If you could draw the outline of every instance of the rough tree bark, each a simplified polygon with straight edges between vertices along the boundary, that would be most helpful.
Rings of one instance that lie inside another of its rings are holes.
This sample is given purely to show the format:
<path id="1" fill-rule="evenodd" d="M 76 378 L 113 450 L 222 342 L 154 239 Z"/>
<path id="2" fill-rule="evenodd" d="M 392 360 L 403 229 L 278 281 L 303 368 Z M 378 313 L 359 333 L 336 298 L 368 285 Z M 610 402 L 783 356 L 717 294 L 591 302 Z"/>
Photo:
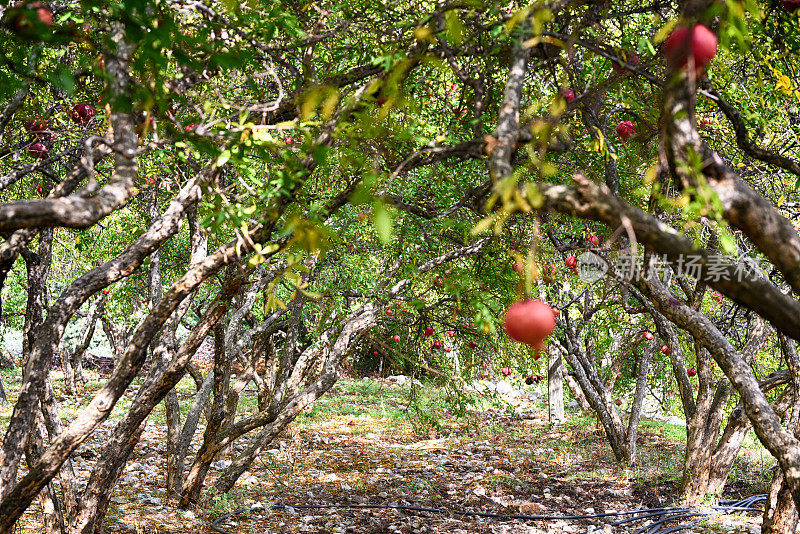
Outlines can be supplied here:
<path id="1" fill-rule="evenodd" d="M 39 235 L 39 245 L 36 251 L 27 246 L 23 248 L 22 255 L 25 261 L 27 276 L 27 302 L 23 329 L 22 360 L 27 361 L 37 333 L 44 321 L 44 313 L 47 308 L 47 290 L 46 285 L 52 262 L 53 229 L 43 229 Z M 39 497 L 42 505 L 44 531 L 49 534 L 60 534 L 63 527 L 63 518 L 59 501 L 53 484 L 49 484 L 41 490 Z M 31 466 L 41 457 L 45 433 L 42 412 L 34 412 L 24 448 L 27 465 Z"/>
<path id="2" fill-rule="evenodd" d="M 563 423 L 564 417 L 563 374 L 564 370 L 560 353 L 553 346 L 548 351 L 548 373 L 547 377 L 548 389 L 548 404 L 549 420 L 550 424 L 555 425 Z"/>
<path id="3" fill-rule="evenodd" d="M 47 370 L 68 321 L 86 300 L 108 285 L 133 273 L 152 250 L 176 233 L 187 206 L 199 197 L 200 190 L 194 179 L 184 187 L 162 217 L 118 257 L 84 274 L 67 287 L 50 308 L 36 338 L 24 370 L 22 386 L 3 441 L 3 448 L 0 460 L 0 533 L 9 532 L 16 520 L 37 493 L 57 472 L 70 453 L 75 450 L 94 428 L 103 421 L 124 389 L 119 390 L 120 382 L 113 381 L 100 390 L 91 403 L 47 449 L 41 459 L 22 480 L 13 485 L 20 458 L 20 445 L 26 439 L 32 414 L 37 407 Z M 116 379 L 127 385 L 132 369 L 125 369 L 125 373 L 118 373 Z M 161 318 L 160 313 L 144 327 L 148 330 L 156 328 Z M 137 343 L 134 347 L 137 354 L 140 349 Z M 223 254 L 228 252 L 227 247 L 223 247 Z M 164 310 L 171 308 L 172 301 Z"/>
<path id="4" fill-rule="evenodd" d="M 631 407 L 627 430 L 628 448 L 628 462 L 632 465 L 636 463 L 636 455 L 637 451 L 636 444 L 645 394 L 647 389 L 647 385 L 651 362 L 657 346 L 655 340 L 651 340 L 646 346 L 640 359 L 637 371 L 637 379 L 634 394 L 634 399 Z"/>
<path id="5" fill-rule="evenodd" d="M 682 500 L 688 505 L 697 505 L 709 498 L 718 498 L 727 480 L 732 463 L 750 427 L 732 413 L 723 435 L 719 438 L 721 426 L 731 392 L 730 383 L 725 377 L 714 386 L 712 382 L 712 372 L 707 352 L 697 343 L 699 387 L 694 415 L 687 419 L 687 436 L 684 472 L 681 488 Z M 768 337 L 770 331 L 765 321 L 758 318 L 753 326 L 751 333 L 740 354 L 749 364 Z"/>
<path id="6" fill-rule="evenodd" d="M 596 368 L 581 348 L 579 339 L 571 323 L 568 309 L 563 309 L 561 316 L 564 321 L 564 328 L 565 334 L 558 340 L 567 359 L 574 372 L 578 383 L 587 401 L 596 415 L 605 432 L 610 445 L 617 461 L 621 462 L 627 460 L 629 453 L 624 424 L 611 396 L 597 372 Z"/>
<path id="7" fill-rule="evenodd" d="M 79 342 L 72 353 L 71 358 L 73 364 L 69 367 L 74 371 L 67 377 L 67 391 L 72 392 L 77 391 L 77 386 L 85 384 L 86 380 L 83 373 L 83 356 L 91 343 L 95 330 L 98 319 L 105 313 L 105 308 L 108 296 L 102 295 L 92 303 L 88 312 L 78 340 Z M 67 361 L 71 360 L 68 356 Z"/>
<path id="8" fill-rule="evenodd" d="M 183 474 L 183 456 L 179 450 L 183 435 L 187 430 L 181 426 L 181 417 L 177 394 L 174 390 L 167 394 L 164 401 L 167 424 L 167 476 L 166 485 L 168 498 L 177 497 Z M 192 295 L 183 302 L 163 328 L 153 355 L 160 360 L 162 365 L 167 365 L 178 349 L 178 342 L 174 331 L 189 309 L 194 295 Z M 195 205 L 188 212 L 187 217 L 190 233 L 191 246 L 190 255 L 190 265 L 194 265 L 200 262 L 207 254 L 207 232 L 200 226 Z M 160 261 L 159 264 L 151 268 L 151 303 L 161 298 L 160 279 Z M 154 288 L 156 276 L 158 280 L 158 288 Z M 152 269 L 158 269 L 158 273 L 154 274 Z"/>
<path id="9" fill-rule="evenodd" d="M 189 361 L 207 336 L 227 310 L 228 303 L 239 290 L 246 279 L 246 274 L 240 271 L 225 280 L 218 296 L 184 342 L 168 366 L 162 368 L 156 376 L 151 375 L 146 383 L 138 392 L 130 410 L 115 427 L 104 448 L 93 470 L 86 488 L 80 497 L 80 508 L 69 520 L 70 532 L 85 534 L 99 534 L 102 530 L 102 523 L 115 484 L 130 454 L 138 441 L 143 429 L 143 422 L 152 410 L 181 379 L 184 375 Z"/>
<path id="10" fill-rule="evenodd" d="M 798 523 L 798 509 L 783 471 L 776 468 L 762 520 L 762 534 L 795 534 Z M 795 342 L 782 335 L 780 337 L 781 348 L 791 374 L 794 396 L 791 416 L 787 428 L 796 436 L 800 436 L 800 360 Z"/>
<path id="11" fill-rule="evenodd" d="M 340 359 L 347 353 L 359 334 L 377 321 L 377 309 L 370 305 L 363 305 L 342 322 L 333 320 L 313 345 L 300 353 L 295 362 L 295 339 L 290 335 L 284 345 L 293 349 L 276 352 L 267 363 L 263 379 L 268 393 L 259 413 L 231 424 L 220 432 L 218 423 L 210 432 L 208 425 L 202 444 L 184 484 L 179 507 L 185 508 L 197 502 L 209 466 L 219 452 L 250 431 L 262 429 L 254 441 L 231 465 L 220 477 L 216 490 L 225 491 L 231 488 L 261 450 L 307 406 L 312 403 L 338 380 Z M 442 264 L 464 256 L 478 254 L 490 241 L 484 238 L 426 262 L 418 267 L 417 273 L 425 273 Z M 405 278 L 385 290 L 387 298 L 394 298 L 411 285 L 413 278 Z M 400 259 L 384 273 L 383 288 L 390 282 L 391 276 L 403 264 Z M 293 310 L 300 312 L 305 296 L 297 295 Z M 316 379 L 310 375 L 313 369 L 319 368 L 318 362 L 322 363 L 322 374 Z M 335 337 L 335 332 L 343 324 L 340 333 Z M 221 406 L 211 412 L 223 411 Z M 218 385 L 215 389 L 215 403 L 216 391 L 223 387 Z"/>

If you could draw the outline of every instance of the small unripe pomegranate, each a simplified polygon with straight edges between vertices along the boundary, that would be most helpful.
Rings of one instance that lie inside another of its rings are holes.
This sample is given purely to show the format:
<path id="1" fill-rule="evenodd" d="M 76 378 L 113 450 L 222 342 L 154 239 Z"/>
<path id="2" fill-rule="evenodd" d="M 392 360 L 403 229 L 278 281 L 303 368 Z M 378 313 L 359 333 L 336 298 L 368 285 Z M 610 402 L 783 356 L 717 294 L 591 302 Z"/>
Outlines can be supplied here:
<path id="1" fill-rule="evenodd" d="M 401 338 L 400 337 L 399 335 L 394 335 L 392 339 L 393 339 L 394 342 L 399 342 Z"/>

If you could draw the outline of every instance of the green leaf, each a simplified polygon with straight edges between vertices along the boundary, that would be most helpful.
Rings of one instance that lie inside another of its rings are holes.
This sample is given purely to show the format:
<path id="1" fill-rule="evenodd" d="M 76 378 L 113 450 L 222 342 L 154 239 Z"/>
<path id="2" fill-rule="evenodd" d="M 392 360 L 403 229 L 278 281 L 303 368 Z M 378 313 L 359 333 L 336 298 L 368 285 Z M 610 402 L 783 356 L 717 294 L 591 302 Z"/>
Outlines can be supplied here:
<path id="1" fill-rule="evenodd" d="M 390 243 L 393 233 L 393 220 L 391 215 L 384 204 L 381 202 L 375 202 L 373 209 L 373 223 L 380 240 L 385 244 Z"/>
<path id="2" fill-rule="evenodd" d="M 229 149 L 226 149 L 219 155 L 216 162 L 216 166 L 219 167 L 223 166 L 230 158 L 231 157 L 231 153 Z"/>
<path id="3" fill-rule="evenodd" d="M 731 255 L 736 255 L 737 251 L 735 240 L 731 234 L 727 231 L 723 230 L 719 236 L 720 247 L 724 254 Z"/>
<path id="4" fill-rule="evenodd" d="M 446 11 L 445 18 L 446 37 L 454 44 L 459 45 L 463 42 L 464 38 L 465 29 L 463 24 L 455 10 Z"/>
<path id="5" fill-rule="evenodd" d="M 59 74 L 59 81 L 61 86 L 68 94 L 72 95 L 75 90 L 75 80 L 74 78 L 68 69 L 63 69 Z"/>

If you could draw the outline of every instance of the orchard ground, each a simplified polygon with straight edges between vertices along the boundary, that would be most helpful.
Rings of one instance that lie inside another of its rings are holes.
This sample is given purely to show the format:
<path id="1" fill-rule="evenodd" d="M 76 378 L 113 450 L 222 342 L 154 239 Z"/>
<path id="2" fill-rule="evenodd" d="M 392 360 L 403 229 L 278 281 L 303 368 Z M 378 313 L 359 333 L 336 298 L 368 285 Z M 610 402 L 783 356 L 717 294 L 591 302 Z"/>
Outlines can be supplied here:
<path id="1" fill-rule="evenodd" d="M 565 424 L 550 427 L 543 398 L 457 396 L 452 388 L 407 382 L 402 385 L 382 379 L 343 379 L 310 410 L 304 412 L 240 480 L 231 494 L 214 497 L 207 494 L 199 507 L 188 512 L 177 511 L 164 497 L 164 418 L 161 406 L 154 412 L 114 494 L 106 523 L 106 532 L 210 532 L 210 523 L 222 514 L 254 504 L 393 503 L 452 509 L 526 515 L 567 515 L 665 506 L 674 503 L 682 465 L 685 427 L 645 420 L 639 438 L 639 464 L 625 469 L 616 465 L 603 432 L 592 418 L 569 410 Z M 296 510 L 292 513 L 274 512 L 240 514 L 221 526 L 231 533 L 258 532 L 435 532 L 538 533 L 583 532 L 597 522 L 485 520 L 461 516 L 403 513 L 390 510 Z M 750 435 L 732 472 L 725 494 L 735 498 L 766 492 L 774 461 Z M 129 406 L 135 387 L 117 405 L 111 418 L 72 456 L 78 474 L 84 481 L 113 424 Z M 87 373 L 91 381 L 77 398 L 63 397 L 60 376 L 56 370 L 54 385 L 62 402 L 65 424 L 87 403 L 102 381 L 92 370 Z M 715 517 L 695 532 L 752 532 L 761 517 Z M 38 502 L 25 515 L 18 532 L 33 533 L 42 531 Z M 2 379 L 13 403 L 19 383 L 19 370 L 2 370 Z M 187 410 L 194 397 L 193 383 L 186 378 L 178 388 L 182 408 Z M 255 402 L 244 394 L 239 408 L 241 415 L 255 411 Z M 0 424 L 5 428 L 11 408 L 0 409 Z M 544 385 L 526 388 L 526 393 L 543 393 Z M 215 473 L 225 466 L 223 458 L 214 464 Z M 195 436 L 195 447 L 202 437 L 202 427 Z"/>

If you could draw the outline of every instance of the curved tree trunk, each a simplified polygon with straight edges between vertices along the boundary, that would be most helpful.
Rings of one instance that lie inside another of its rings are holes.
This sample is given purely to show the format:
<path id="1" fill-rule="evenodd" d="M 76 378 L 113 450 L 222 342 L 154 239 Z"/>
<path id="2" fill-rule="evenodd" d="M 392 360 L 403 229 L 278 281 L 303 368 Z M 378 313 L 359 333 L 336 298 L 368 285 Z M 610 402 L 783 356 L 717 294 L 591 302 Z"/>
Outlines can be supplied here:
<path id="1" fill-rule="evenodd" d="M 785 476 L 780 468 L 775 466 L 773 479 L 762 519 L 761 534 L 795 534 L 798 522 L 798 515 L 797 508 L 794 504 L 791 492 L 786 483 Z"/>
<path id="2" fill-rule="evenodd" d="M 795 534 L 798 523 L 798 508 L 784 473 L 780 468 L 776 468 L 762 520 L 762 534 Z M 800 362 L 795 341 L 780 335 L 781 348 L 790 370 L 794 388 L 794 397 L 791 417 L 787 428 L 796 436 L 800 436 Z"/>
<path id="3" fill-rule="evenodd" d="M 137 394 L 132 408 L 115 427 L 93 470 L 86 488 L 80 498 L 80 510 L 69 520 L 69 531 L 82 534 L 99 534 L 102 530 L 102 524 L 114 486 L 123 469 L 128 458 L 139 439 L 144 428 L 143 423 L 151 411 L 183 377 L 190 359 L 201 345 L 202 341 L 227 310 L 227 304 L 244 281 L 243 277 L 235 277 L 222 285 L 220 293 L 185 341 L 171 363 L 156 376 L 151 375 L 146 383 Z"/>

